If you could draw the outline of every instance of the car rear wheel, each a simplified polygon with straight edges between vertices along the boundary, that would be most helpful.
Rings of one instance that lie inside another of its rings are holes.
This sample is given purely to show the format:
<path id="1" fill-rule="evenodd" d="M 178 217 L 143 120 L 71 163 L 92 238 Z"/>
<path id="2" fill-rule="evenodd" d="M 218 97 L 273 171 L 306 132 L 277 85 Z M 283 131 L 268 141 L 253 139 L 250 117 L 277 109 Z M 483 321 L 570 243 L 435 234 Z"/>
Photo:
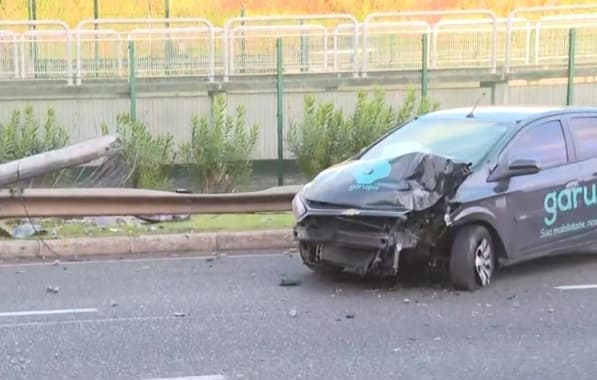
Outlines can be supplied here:
<path id="1" fill-rule="evenodd" d="M 326 274 L 337 273 L 341 272 L 344 269 L 341 267 L 326 263 L 319 262 L 317 258 L 318 258 L 321 249 L 321 245 L 308 244 L 302 243 L 299 249 L 302 260 L 305 266 L 306 266 L 314 272 Z"/>
<path id="2" fill-rule="evenodd" d="M 495 247 L 490 233 L 485 227 L 478 225 L 471 225 L 460 228 L 456 232 L 451 249 L 450 266 L 450 274 L 451 280 L 455 288 L 462 290 L 474 290 L 480 287 L 488 286 L 492 282 L 495 269 Z"/>

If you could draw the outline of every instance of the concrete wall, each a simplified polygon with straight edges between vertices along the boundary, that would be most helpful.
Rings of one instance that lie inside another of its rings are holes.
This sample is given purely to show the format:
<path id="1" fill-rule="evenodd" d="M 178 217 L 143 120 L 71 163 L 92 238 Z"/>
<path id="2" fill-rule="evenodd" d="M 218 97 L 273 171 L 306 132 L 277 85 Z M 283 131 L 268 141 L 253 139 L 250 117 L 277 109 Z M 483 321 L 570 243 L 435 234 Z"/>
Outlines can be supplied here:
<path id="1" fill-rule="evenodd" d="M 130 111 L 130 103 L 126 82 L 112 85 L 84 84 L 82 88 L 67 88 L 62 84 L 47 84 L 6 82 L 11 85 L 0 85 L 0 123 L 7 121 L 13 110 L 28 104 L 34 106 L 35 112 L 41 117 L 49 106 L 55 108 L 58 120 L 70 130 L 73 142 L 100 135 L 99 127 L 102 122 L 113 124 L 118 113 Z M 196 114 L 209 116 L 212 92 L 195 84 L 163 80 L 160 86 L 148 84 L 138 91 L 137 116 L 154 133 L 172 133 L 178 143 L 187 142 L 191 131 L 191 118 Z M 496 104 L 537 104 L 564 105 L 566 98 L 566 82 L 558 83 L 508 86 L 496 79 L 494 83 L 483 82 L 483 89 L 479 81 L 459 82 L 437 81 L 432 83 L 429 92 L 430 98 L 440 102 L 442 108 L 472 106 L 483 91 L 488 92 L 480 104 L 491 104 L 491 85 L 495 90 L 494 99 Z M 385 87 L 388 101 L 397 107 L 402 103 L 406 90 L 406 83 L 392 83 L 388 80 L 378 79 L 366 84 L 344 82 L 331 88 L 327 82 L 313 85 L 286 85 L 284 100 L 286 129 L 292 121 L 300 121 L 302 117 L 304 96 L 311 92 L 320 100 L 331 100 L 348 114 L 354 109 L 358 89 L 388 83 Z M 260 136 L 253 159 L 274 159 L 276 155 L 276 94 L 273 86 L 266 88 L 253 88 L 249 85 L 235 87 L 231 84 L 227 90 L 231 113 L 237 105 L 245 105 L 248 124 L 257 123 L 260 127 Z M 597 105 L 597 83 L 576 83 L 576 105 Z"/>

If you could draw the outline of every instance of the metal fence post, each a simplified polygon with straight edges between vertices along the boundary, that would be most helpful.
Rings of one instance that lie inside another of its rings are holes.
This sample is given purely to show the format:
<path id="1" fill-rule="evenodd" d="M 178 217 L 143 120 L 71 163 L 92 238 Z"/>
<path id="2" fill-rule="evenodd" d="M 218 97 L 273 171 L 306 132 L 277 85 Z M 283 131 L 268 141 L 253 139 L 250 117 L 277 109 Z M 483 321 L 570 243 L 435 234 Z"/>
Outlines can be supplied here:
<path id="1" fill-rule="evenodd" d="M 31 52 L 31 56 L 33 63 L 34 77 L 37 78 L 38 68 L 38 62 L 37 41 L 37 37 L 33 35 L 33 47 Z M 36 0 L 27 0 L 28 10 L 28 17 L 30 21 L 37 21 L 36 8 Z M 34 24 L 29 28 L 32 30 L 36 30 L 36 26 Z"/>
<path id="2" fill-rule="evenodd" d="M 427 97 L 428 89 L 428 56 L 429 34 L 427 33 L 423 33 L 422 38 L 422 54 L 421 87 L 421 97 L 423 98 Z"/>
<path id="3" fill-rule="evenodd" d="M 171 70 L 172 64 L 173 46 L 170 33 L 167 33 L 167 38 L 165 43 L 166 67 L 165 66 L 166 75 L 169 75 Z M 170 0 L 165 0 L 165 12 L 164 16 L 166 20 L 166 28 L 170 28 Z"/>
<path id="4" fill-rule="evenodd" d="M 569 31 L 569 40 L 568 63 L 568 67 L 567 90 L 567 95 L 566 104 L 571 106 L 574 102 L 574 88 L 575 66 L 576 44 L 577 40 L 576 35 L 576 28 L 571 28 Z"/>
<path id="5" fill-rule="evenodd" d="M 241 41 L 241 51 L 240 68 L 240 72 L 243 73 L 245 72 L 245 43 L 246 43 L 245 39 L 245 35 L 244 31 L 240 34 L 242 34 Z M 243 18 L 246 16 L 246 12 L 244 4 L 241 7 L 240 17 Z M 245 21 L 241 21 L 241 26 L 245 25 Z"/>
<path id="6" fill-rule="evenodd" d="M 282 39 L 278 37 L 276 41 L 277 63 L 277 162 L 277 172 L 278 186 L 283 186 L 284 181 L 283 152 L 283 60 Z"/>
<path id="7" fill-rule="evenodd" d="M 307 60 L 308 59 L 307 44 L 306 37 L 304 31 L 301 31 L 300 42 L 300 71 L 302 72 L 306 72 L 308 71 L 308 67 Z M 304 19 L 300 19 L 300 25 L 303 26 L 304 24 Z"/>
<path id="8" fill-rule="evenodd" d="M 129 41 L 129 79 L 130 105 L 130 114 L 132 120 L 136 122 L 136 104 L 137 100 L 136 85 L 136 73 L 135 50 L 135 46 L 134 41 Z"/>
<path id="9" fill-rule="evenodd" d="M 100 75 L 99 74 L 99 49 L 97 37 L 97 32 L 96 32 L 94 36 L 95 44 L 94 43 L 95 51 L 95 62 L 96 76 Z M 99 0 L 94 0 L 94 20 L 98 21 L 99 17 Z M 94 29 L 97 31 L 98 29 L 98 25 L 96 21 L 94 24 Z"/>

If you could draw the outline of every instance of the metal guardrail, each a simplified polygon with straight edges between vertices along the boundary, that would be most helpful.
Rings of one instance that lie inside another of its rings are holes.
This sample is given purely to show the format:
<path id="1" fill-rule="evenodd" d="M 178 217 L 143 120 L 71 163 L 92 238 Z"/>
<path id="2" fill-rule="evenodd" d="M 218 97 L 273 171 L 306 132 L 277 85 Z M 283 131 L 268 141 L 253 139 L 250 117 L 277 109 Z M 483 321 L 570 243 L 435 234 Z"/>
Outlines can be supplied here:
<path id="1" fill-rule="evenodd" d="M 176 214 L 244 213 L 269 212 L 282 212 L 291 211 L 291 202 L 299 187 L 288 187 L 279 189 L 274 188 L 264 191 L 241 193 L 215 194 L 183 194 L 159 191 L 136 189 L 108 189 L 86 188 L 64 189 L 26 189 L 20 194 L 9 190 L 0 190 L 0 218 L 59 217 L 110 216 Z"/>
<path id="2" fill-rule="evenodd" d="M 147 28 L 156 24 L 168 26 L 162 31 L 170 42 L 173 31 L 169 30 L 171 25 L 182 24 L 190 24 L 196 27 L 204 27 L 208 33 L 207 44 L 207 59 L 209 67 L 207 76 L 210 81 L 214 81 L 215 71 L 215 34 L 214 27 L 207 19 L 201 18 L 181 18 L 153 19 L 149 18 L 141 19 L 130 18 L 132 19 L 91 19 L 80 21 L 75 30 L 75 37 L 77 45 L 76 49 L 77 53 L 76 66 L 77 80 L 77 84 L 81 84 L 82 59 L 81 54 L 80 35 L 78 32 L 89 26 L 97 28 L 103 25 L 119 26 L 134 25 L 143 25 Z M 135 31 L 129 31 L 129 36 Z"/>
<path id="3" fill-rule="evenodd" d="M 294 16 L 273 16 L 251 17 L 238 17 L 230 19 L 225 23 L 223 35 L 224 63 L 224 68 L 223 77 L 224 81 L 228 81 L 231 73 L 230 71 L 231 53 L 230 49 L 231 43 L 231 29 L 238 24 L 245 27 L 245 30 L 250 30 L 251 26 L 259 26 L 253 24 L 260 24 L 267 23 L 271 24 L 283 22 L 287 25 L 312 25 L 311 22 L 316 21 L 321 24 L 330 23 L 341 21 L 350 23 L 353 27 L 352 44 L 350 47 L 352 51 L 352 72 L 354 77 L 358 76 L 359 69 L 358 54 L 359 45 L 358 36 L 358 22 L 354 16 L 349 14 L 320 14 L 316 15 Z M 300 54 L 305 53 L 301 50 Z M 324 50 L 323 55 L 327 54 Z M 275 37 L 272 41 L 275 43 Z"/>
<path id="4" fill-rule="evenodd" d="M 511 11 L 507 18 L 506 38 L 505 55 L 504 72 L 507 73 L 511 72 L 512 66 L 512 46 L 514 42 L 512 34 L 513 30 L 512 26 L 515 20 L 519 18 L 521 14 L 533 14 L 549 12 L 558 12 L 593 11 L 597 10 L 597 3 L 593 4 L 577 5 L 546 6 L 534 7 L 527 7 L 517 8 Z M 573 23 L 568 26 L 571 28 L 575 26 Z"/>
<path id="5" fill-rule="evenodd" d="M 16 33 L 6 30 L 0 30 L 0 78 L 4 78 L 8 79 L 13 77 L 18 80 L 20 73 L 19 52 Z"/>
<path id="6" fill-rule="evenodd" d="M 12 21 L 0 20 L 0 31 L 5 32 L 1 29 L 13 27 L 27 27 L 34 29 L 39 26 L 46 26 L 53 27 L 54 31 L 37 31 L 33 30 L 25 32 L 27 36 L 31 36 L 33 41 L 27 41 L 32 43 L 31 55 L 33 56 L 31 59 L 34 73 L 37 73 L 37 55 L 40 42 L 36 36 L 37 32 L 44 34 L 48 32 L 52 35 L 56 35 L 57 31 L 61 31 L 64 36 L 64 41 L 55 41 L 58 43 L 52 45 L 51 51 L 62 45 L 65 49 L 66 60 L 63 70 L 57 73 L 52 70 L 55 76 L 50 76 L 51 79 L 61 78 L 66 80 L 69 85 L 73 84 L 72 71 L 72 60 L 73 56 L 71 42 L 71 31 L 67 24 L 60 20 L 46 20 L 26 21 L 14 20 Z M 26 63 L 24 43 L 21 48 L 20 62 L 15 64 L 19 68 L 20 77 L 24 78 Z M 22 42 L 24 41 L 23 37 L 20 37 Z M 46 70 L 46 74 L 51 73 Z"/>
<path id="7" fill-rule="evenodd" d="M 284 65 L 288 73 L 325 72 L 346 72 L 365 77 L 369 72 L 412 70 L 421 68 L 422 49 L 421 34 L 428 33 L 430 37 L 427 54 L 429 69 L 461 68 L 486 69 L 494 74 L 501 67 L 506 73 L 513 69 L 535 68 L 539 65 L 560 65 L 565 47 L 565 28 L 577 27 L 579 40 L 579 62 L 597 65 L 597 57 L 593 54 L 597 23 L 585 21 L 594 18 L 597 4 L 587 5 L 522 8 L 516 9 L 505 19 L 498 19 L 493 12 L 486 10 L 371 13 L 360 25 L 351 14 L 335 14 L 292 16 L 239 17 L 228 20 L 223 28 L 214 27 L 208 20 L 200 18 L 146 19 L 102 19 L 81 21 L 73 31 L 63 22 L 58 20 L 26 21 L 0 21 L 0 79 L 62 79 L 79 84 L 85 78 L 126 78 L 128 71 L 128 53 L 126 41 L 135 40 L 139 77 L 195 76 L 214 81 L 217 75 L 227 81 L 231 75 L 264 75 L 273 73 L 275 65 L 275 39 L 282 36 L 284 48 Z M 540 17 L 551 12 L 557 15 Z"/>
<path id="8" fill-rule="evenodd" d="M 491 59 L 489 65 L 491 72 L 496 72 L 496 53 L 497 31 L 496 27 L 497 21 L 497 17 L 494 12 L 487 10 L 463 10 L 459 11 L 455 10 L 447 10 L 445 11 L 426 11 L 396 12 L 374 13 L 368 15 L 365 19 L 363 25 L 363 49 L 367 55 L 369 39 L 368 38 L 368 30 L 371 23 L 378 19 L 416 17 L 421 18 L 427 18 L 433 16 L 439 17 L 456 15 L 463 16 L 479 15 L 491 19 L 493 23 L 492 39 L 492 43 L 490 48 L 491 52 Z M 368 70 L 368 59 L 364 59 L 362 72 L 366 74 Z"/>

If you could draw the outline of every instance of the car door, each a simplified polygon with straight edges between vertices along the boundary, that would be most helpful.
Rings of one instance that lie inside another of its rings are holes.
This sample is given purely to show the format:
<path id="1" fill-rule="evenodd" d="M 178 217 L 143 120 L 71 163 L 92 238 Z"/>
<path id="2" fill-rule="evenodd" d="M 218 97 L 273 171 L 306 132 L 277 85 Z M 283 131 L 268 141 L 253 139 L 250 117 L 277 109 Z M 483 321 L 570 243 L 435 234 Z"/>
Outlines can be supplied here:
<path id="1" fill-rule="evenodd" d="M 580 240 L 578 242 L 579 251 L 586 250 L 587 245 L 594 245 L 597 241 L 597 113 L 578 113 L 570 115 L 565 121 L 566 126 L 571 135 L 574 146 L 575 155 L 574 159 L 580 168 L 581 176 L 581 189 L 575 212 L 579 219 L 585 223 L 585 228 Z M 597 247 L 592 247 L 594 251 Z"/>
<path id="2" fill-rule="evenodd" d="M 569 193 L 574 194 L 580 183 L 580 174 L 576 163 L 569 162 L 571 142 L 565 134 L 560 118 L 551 118 L 524 127 L 505 148 L 506 162 L 530 159 L 538 161 L 540 169 L 538 173 L 509 177 L 506 199 L 508 213 L 510 220 L 510 248 L 513 259 L 522 259 L 547 254 L 554 251 L 558 251 L 572 244 L 580 232 L 575 225 L 576 219 L 573 210 L 574 203 Z"/>

